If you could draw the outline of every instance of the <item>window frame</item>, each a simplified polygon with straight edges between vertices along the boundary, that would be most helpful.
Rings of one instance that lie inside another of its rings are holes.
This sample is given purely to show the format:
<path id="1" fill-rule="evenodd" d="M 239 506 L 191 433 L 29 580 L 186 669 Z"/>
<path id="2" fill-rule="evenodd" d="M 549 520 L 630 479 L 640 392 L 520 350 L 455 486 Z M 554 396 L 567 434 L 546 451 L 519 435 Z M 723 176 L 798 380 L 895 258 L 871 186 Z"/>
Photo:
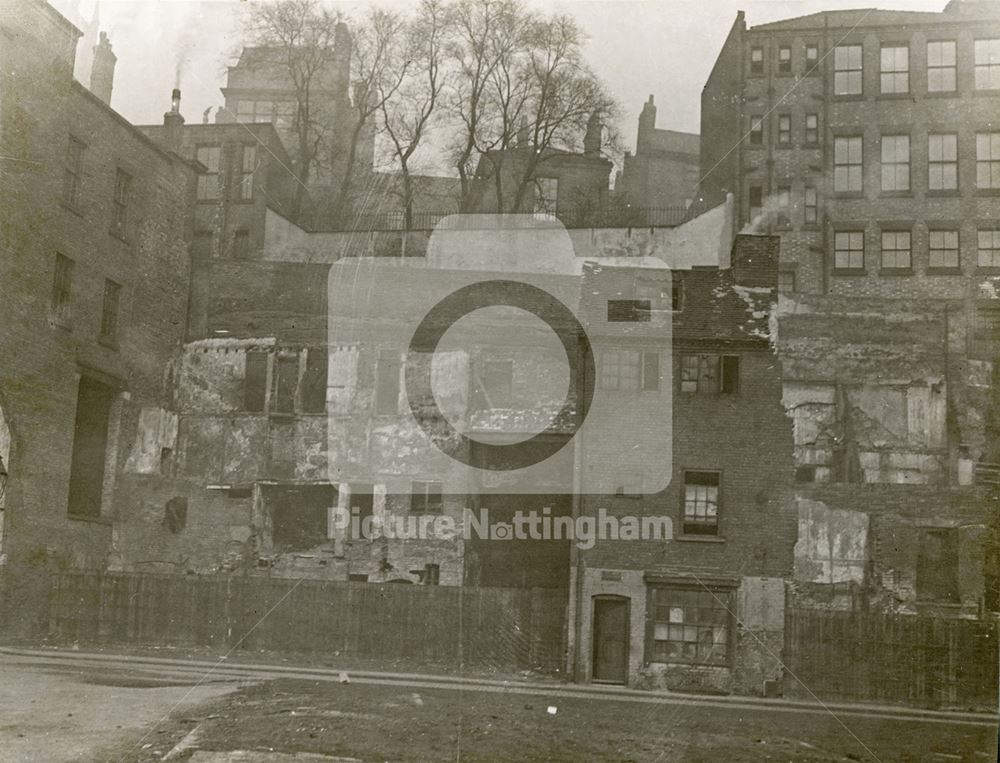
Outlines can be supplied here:
<path id="1" fill-rule="evenodd" d="M 764 117 L 761 115 L 750 115 L 750 127 L 748 133 L 748 142 L 750 146 L 764 146 Z"/>
<path id="2" fill-rule="evenodd" d="M 928 269 L 940 271 L 957 271 L 961 264 L 961 231 L 957 228 L 932 228 L 928 230 Z M 935 253 L 954 252 L 954 263 L 950 264 L 946 261 L 935 262 Z M 935 246 L 935 237 L 943 237 L 946 241 L 949 234 L 954 234 L 954 247 L 946 246 Z"/>
<path id="3" fill-rule="evenodd" d="M 941 39 L 939 40 L 927 40 L 926 47 L 927 75 L 927 93 L 955 93 L 958 89 L 957 66 L 957 41 L 953 39 Z M 944 46 L 951 45 L 952 64 L 931 64 L 931 46 L 942 46 L 941 51 L 942 61 L 944 57 Z M 951 88 L 932 87 L 932 73 L 943 73 L 951 71 Z"/>
<path id="4" fill-rule="evenodd" d="M 912 243 L 913 239 L 911 230 L 897 229 L 882 229 L 880 233 L 880 270 L 892 272 L 911 272 L 913 259 Z M 889 255 L 892 263 L 887 265 L 887 255 Z M 905 248 L 900 246 L 900 242 L 905 242 Z M 887 240 L 891 245 L 887 247 Z M 899 264 L 902 260 L 906 264 Z"/>
<path id="5" fill-rule="evenodd" d="M 735 586 L 695 585 L 686 581 L 670 582 L 665 581 L 647 584 L 647 610 L 649 614 L 644 657 L 646 664 L 654 663 L 704 666 L 731 668 L 735 661 Z M 686 637 L 688 628 L 695 628 L 694 655 L 684 656 L 684 649 L 679 649 L 680 655 L 665 655 L 659 644 L 677 643 L 681 644 L 690 643 L 690 639 L 657 638 L 658 625 L 665 628 L 669 636 L 675 627 Z M 725 654 L 720 658 L 711 659 L 702 655 L 697 638 L 710 628 L 713 632 L 712 645 L 725 643 Z M 723 641 L 714 641 L 714 628 L 722 628 Z M 697 610 L 696 620 L 693 624 L 688 617 L 689 609 Z M 680 621 L 675 619 L 676 610 L 680 610 Z M 711 614 L 703 621 L 705 609 Z M 665 620 L 660 616 L 664 611 L 668 614 Z M 701 606 L 702 602 L 707 602 L 710 606 Z"/>
<path id="6" fill-rule="evenodd" d="M 978 226 L 976 243 L 977 245 L 977 269 L 984 270 L 995 270 L 1000 269 L 1000 227 Z M 984 252 L 988 252 L 991 259 L 990 263 L 984 263 Z M 986 233 L 988 237 L 989 245 L 983 247 L 984 237 Z"/>
<path id="7" fill-rule="evenodd" d="M 911 165 L 912 159 L 912 146 L 909 134 L 900 133 L 896 134 L 884 134 L 880 136 L 880 189 L 882 193 L 902 193 L 906 194 L 912 191 Z M 901 142 L 905 142 L 905 160 L 900 161 L 897 156 Z M 887 162 L 886 151 L 888 146 L 894 146 L 893 155 Z M 905 170 L 905 186 L 900 184 L 900 169 Z M 891 168 L 891 187 L 887 187 L 887 172 Z"/>
<path id="8" fill-rule="evenodd" d="M 195 159 L 206 168 L 206 172 L 199 173 L 197 180 L 196 197 L 196 203 L 216 203 L 222 199 L 222 173 L 223 157 L 222 144 L 204 143 L 195 145 Z M 207 163 L 203 160 L 201 155 L 203 151 L 214 152 L 217 157 L 214 168 L 211 160 Z M 206 195 L 205 189 L 213 189 L 211 193 Z M 214 186 L 210 183 L 214 177 Z"/>
<path id="9" fill-rule="evenodd" d="M 69 135 L 65 160 L 62 202 L 74 211 L 78 211 L 84 170 L 84 157 L 87 147 L 85 143 L 74 135 Z"/>
<path id="10" fill-rule="evenodd" d="M 859 273 L 865 272 L 867 242 L 865 229 L 845 229 L 833 231 L 834 244 L 833 248 L 834 256 L 833 268 L 834 272 Z M 839 247 L 839 240 L 841 236 L 847 236 L 848 246 L 845 250 Z M 840 264 L 838 256 L 841 252 L 845 252 L 847 257 L 846 264 Z M 860 237 L 861 246 L 860 250 L 853 247 L 854 237 Z M 855 260 L 854 255 L 860 251 L 860 265 L 853 264 Z"/>
<path id="11" fill-rule="evenodd" d="M 1000 37 L 993 38 L 975 38 L 973 42 L 973 89 L 979 92 L 1000 90 Z M 979 60 L 980 48 L 980 43 L 985 43 L 987 47 L 986 60 L 983 64 Z M 980 77 L 981 73 L 985 73 L 986 85 L 980 85 Z"/>
<path id="12" fill-rule="evenodd" d="M 642 385 L 642 358 L 643 352 L 639 350 L 620 348 L 606 348 L 601 351 L 601 366 L 598 373 L 598 384 L 602 390 L 616 392 L 640 392 Z M 624 368 L 635 369 L 634 377 L 631 371 L 624 373 Z M 627 357 L 628 363 L 621 362 Z"/>
<path id="13" fill-rule="evenodd" d="M 764 46 L 752 46 L 750 50 L 750 59 L 749 74 L 752 76 L 759 76 L 763 75 L 765 70 L 764 61 Z"/>
<path id="14" fill-rule="evenodd" d="M 864 46 L 860 43 L 847 43 L 834 46 L 834 62 L 833 93 L 835 97 L 855 97 L 864 95 Z M 850 59 L 852 53 L 856 48 L 858 52 L 858 66 L 852 66 Z M 842 50 L 847 60 L 842 62 L 838 59 Z M 839 86 L 841 81 L 846 82 L 846 87 Z M 854 87 L 855 78 L 857 83 L 855 91 Z"/>
<path id="15" fill-rule="evenodd" d="M 238 181 L 235 186 L 236 199 L 238 203 L 252 203 L 254 199 L 254 187 L 255 173 L 259 165 L 257 158 L 257 144 L 245 143 L 240 143 L 240 160 L 238 176 Z M 251 165 L 248 170 L 248 164 Z"/>
<path id="16" fill-rule="evenodd" d="M 111 235 L 123 241 L 128 240 L 129 207 L 131 203 L 133 176 L 119 165 L 116 169 L 114 190 L 112 200 L 112 218 L 110 230 Z"/>
<path id="17" fill-rule="evenodd" d="M 806 43 L 804 49 L 805 75 L 814 75 L 819 73 L 819 45 L 814 43 Z M 814 51 L 814 55 L 810 56 L 810 51 Z"/>
<path id="18" fill-rule="evenodd" d="M 411 480 L 409 514 L 425 515 L 444 514 L 443 483 L 439 480 Z M 436 501 L 431 497 L 437 496 Z M 418 493 L 418 486 L 421 487 Z"/>
<path id="19" fill-rule="evenodd" d="M 880 47 L 880 95 L 907 95 L 911 92 L 910 81 L 910 63 L 911 59 L 909 44 L 889 43 L 883 43 Z M 905 67 L 900 69 L 896 57 L 899 51 L 905 51 Z M 898 67 L 886 69 L 886 59 L 885 55 L 887 51 L 894 51 L 891 66 Z M 890 77 L 888 81 L 893 83 L 891 88 L 886 88 L 887 77 Z M 899 81 L 905 83 L 905 89 L 899 89 Z"/>
<path id="20" fill-rule="evenodd" d="M 976 132 L 976 152 L 975 156 L 976 168 L 976 189 L 989 191 L 1000 190 L 1000 130 L 997 131 L 990 131 Z M 982 138 L 986 138 L 986 158 L 981 158 L 980 151 L 983 144 Z M 981 177 L 984 168 L 988 179 L 986 185 L 980 184 Z"/>
<path id="21" fill-rule="evenodd" d="M 114 347 L 118 347 L 118 337 L 120 325 L 120 304 L 122 289 L 122 285 L 106 277 L 102 305 L 99 339 L 102 343 Z"/>
<path id="22" fill-rule="evenodd" d="M 833 185 L 835 194 L 859 195 L 864 193 L 864 135 L 835 135 L 833 152 L 834 172 Z M 845 162 L 838 161 L 838 145 L 845 145 Z M 852 152 L 855 147 L 861 148 L 856 161 L 853 160 Z M 842 173 L 846 180 L 846 187 L 842 187 L 840 177 Z"/>
<path id="23" fill-rule="evenodd" d="M 710 537 L 721 537 L 721 529 L 720 516 L 723 504 L 722 495 L 722 471 L 715 469 L 684 469 L 682 474 L 681 509 L 680 520 L 681 536 Z M 714 498 L 706 491 L 704 502 L 702 519 L 699 519 L 699 509 L 702 503 L 696 491 L 692 504 L 688 487 L 699 487 L 714 488 Z M 703 482 L 694 481 L 698 479 L 707 480 Z M 692 510 L 689 514 L 689 506 Z"/>
<path id="24" fill-rule="evenodd" d="M 679 353 L 678 392 L 685 394 L 690 394 L 718 392 L 720 380 L 720 355 L 716 353 L 704 353 L 695 351 Z M 693 372 L 695 378 L 690 378 Z M 695 363 L 690 363 L 693 358 Z"/>
<path id="25" fill-rule="evenodd" d="M 790 113 L 782 113 L 777 116 L 777 142 L 779 146 L 792 146 L 792 118 Z"/>
<path id="26" fill-rule="evenodd" d="M 804 225 L 809 226 L 813 226 L 818 225 L 818 191 L 816 186 L 810 185 L 805 185 L 803 192 L 803 215 Z"/>
<path id="27" fill-rule="evenodd" d="M 819 145 L 819 113 L 808 113 L 804 115 L 803 127 L 804 133 L 804 142 L 806 145 L 813 146 Z M 810 127 L 810 120 L 813 120 L 815 124 Z"/>
<path id="28" fill-rule="evenodd" d="M 777 50 L 777 60 L 778 64 L 777 69 L 778 74 L 792 74 L 792 47 L 789 45 L 780 45 Z"/>
<path id="29" fill-rule="evenodd" d="M 946 133 L 932 133 L 927 135 L 928 167 L 928 191 L 938 193 L 958 192 L 959 182 L 958 144 L 959 138 L 958 133 L 954 132 Z M 951 159 L 943 158 L 934 159 L 933 139 L 941 139 L 939 150 L 942 158 L 946 152 L 944 139 L 952 138 L 953 150 L 953 155 Z M 954 180 L 952 185 L 945 185 L 944 180 L 946 176 L 946 171 L 949 167 L 953 169 Z M 935 186 L 935 169 L 939 172 L 939 185 Z"/>

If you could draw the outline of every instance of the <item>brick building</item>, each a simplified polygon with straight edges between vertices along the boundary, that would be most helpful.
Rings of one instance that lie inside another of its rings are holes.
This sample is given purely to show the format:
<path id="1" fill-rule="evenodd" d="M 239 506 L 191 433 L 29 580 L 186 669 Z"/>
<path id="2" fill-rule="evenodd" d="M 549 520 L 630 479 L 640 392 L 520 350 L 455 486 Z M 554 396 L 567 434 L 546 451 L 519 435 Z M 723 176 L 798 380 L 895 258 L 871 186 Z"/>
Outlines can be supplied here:
<path id="1" fill-rule="evenodd" d="M 941 13 L 870 10 L 831 11 L 749 27 L 739 13 L 703 90 L 701 156 L 704 194 L 711 197 L 722 189 L 735 193 L 741 223 L 755 230 L 773 231 L 782 237 L 782 290 L 873 297 L 968 297 L 971 277 L 997 271 L 997 221 L 1000 217 L 1000 138 L 995 119 L 1000 101 L 1000 4 L 993 0 L 953 0 Z"/>
<path id="2" fill-rule="evenodd" d="M 781 401 L 781 377 L 774 353 L 772 329 L 776 303 L 778 238 L 739 235 L 734 244 L 729 268 L 695 268 L 675 273 L 669 305 L 673 327 L 669 353 L 657 346 L 656 335 L 624 342 L 619 329 L 594 333 L 599 385 L 608 381 L 601 367 L 627 347 L 645 369 L 650 357 L 661 360 L 661 376 L 640 374 L 618 390 L 622 414 L 648 397 L 672 393 L 672 460 L 669 484 L 663 491 L 641 494 L 650 475 L 636 476 L 637 470 L 656 468 L 656 463 L 629 463 L 630 452 L 617 441 L 585 443 L 586 466 L 602 474 L 606 489 L 582 497 L 579 510 L 584 516 L 667 517 L 673 529 L 669 540 L 599 538 L 592 549 L 579 551 L 575 569 L 576 585 L 571 620 L 575 643 L 575 673 L 578 679 L 663 688 L 759 692 L 765 679 L 778 678 L 783 629 L 784 579 L 791 571 L 796 528 L 792 501 L 791 427 Z M 599 300 L 609 292 L 629 293 L 635 273 L 604 270 L 594 275 L 584 293 Z"/>
<path id="3" fill-rule="evenodd" d="M 190 269 L 191 203 L 197 178 L 195 165 L 159 147 L 109 107 L 115 58 L 105 38 L 95 51 L 91 91 L 72 78 L 79 30 L 42 0 L 8 0 L 0 24 L 0 61 L 3 77 L 0 125 L 3 224 L 0 277 L 7 286 L 0 310 L 0 340 L 7 360 L 0 374 L 0 446 L 8 474 L 3 506 L 2 569 L 6 627 L 28 629 L 43 607 L 47 571 L 60 568 L 103 569 L 116 560 L 120 528 L 135 512 L 137 496 L 121 486 L 141 470 L 133 459 L 143 420 L 166 408 L 169 382 L 164 372 L 184 337 Z M 157 466 L 171 456 L 157 449 Z"/>
<path id="4" fill-rule="evenodd" d="M 656 127 L 656 108 L 652 94 L 639 115 L 635 151 L 625 153 L 622 172 L 614 190 L 624 194 L 630 206 L 650 209 L 687 208 L 697 195 L 699 181 L 700 141 L 699 135 Z"/>

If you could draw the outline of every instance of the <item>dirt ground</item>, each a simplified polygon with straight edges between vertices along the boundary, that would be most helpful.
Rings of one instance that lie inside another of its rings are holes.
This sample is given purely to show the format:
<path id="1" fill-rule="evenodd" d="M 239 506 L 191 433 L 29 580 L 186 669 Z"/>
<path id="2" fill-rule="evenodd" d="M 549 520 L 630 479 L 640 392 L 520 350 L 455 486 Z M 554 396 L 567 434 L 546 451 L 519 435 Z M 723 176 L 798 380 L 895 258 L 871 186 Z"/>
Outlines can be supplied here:
<path id="1" fill-rule="evenodd" d="M 391 686 L 319 683 L 284 679 L 248 687 L 214 704 L 192 735 L 194 747 L 176 759 L 183 760 L 194 751 L 240 750 L 291 754 L 316 753 L 365 761 L 609 761 L 663 762 L 774 761 L 991 761 L 996 759 L 996 730 L 970 725 L 860 719 L 853 716 L 842 724 L 833 716 L 781 711 L 653 705 L 639 707 L 610 699 L 562 698 L 558 700 L 463 690 L 428 689 L 416 692 Z M 192 731 L 191 723 L 170 722 L 166 737 L 177 738 Z M 145 762 L 159 759 L 146 751 L 130 754 L 124 759 Z"/>

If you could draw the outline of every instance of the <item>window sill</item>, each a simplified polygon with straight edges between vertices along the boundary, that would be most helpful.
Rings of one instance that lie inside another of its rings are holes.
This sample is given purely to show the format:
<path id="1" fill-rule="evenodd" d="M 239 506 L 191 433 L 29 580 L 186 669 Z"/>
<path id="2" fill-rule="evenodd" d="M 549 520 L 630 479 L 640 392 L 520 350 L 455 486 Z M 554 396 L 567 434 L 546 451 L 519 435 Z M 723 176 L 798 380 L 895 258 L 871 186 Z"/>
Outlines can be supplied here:
<path id="1" fill-rule="evenodd" d="M 861 94 L 834 94 L 832 99 L 836 102 L 860 102 L 865 100 L 865 96 L 862 92 Z"/>
<path id="2" fill-rule="evenodd" d="M 912 268 L 883 268 L 879 270 L 879 276 L 889 276 L 893 277 L 904 276 L 911 276 L 914 274 Z"/>
<path id="3" fill-rule="evenodd" d="M 838 269 L 834 268 L 831 274 L 835 276 L 852 277 L 866 276 L 868 272 L 864 269 Z"/>
<path id="4" fill-rule="evenodd" d="M 898 93 L 882 93 L 880 92 L 877 97 L 877 100 L 916 100 L 916 95 L 910 92 Z"/>
<path id="5" fill-rule="evenodd" d="M 950 91 L 927 91 L 924 93 L 924 97 L 929 98 L 955 98 L 960 97 L 960 93 L 957 89 Z"/>
<path id="6" fill-rule="evenodd" d="M 889 199 L 890 198 L 913 198 L 913 194 L 911 190 L 899 191 L 888 191 L 884 190 L 879 193 L 879 198 Z"/>
<path id="7" fill-rule="evenodd" d="M 1000 188 L 976 188 L 976 195 L 982 197 L 995 197 L 1000 196 Z"/>
<path id="8" fill-rule="evenodd" d="M 111 519 L 107 517 L 99 516 L 96 517 L 82 514 L 77 514 L 68 512 L 66 517 L 72 521 L 77 521 L 108 526 L 113 524 Z"/>
<path id="9" fill-rule="evenodd" d="M 929 189 L 926 193 L 927 198 L 960 198 L 961 195 L 958 189 Z"/>
<path id="10" fill-rule="evenodd" d="M 835 191 L 833 195 L 834 199 L 865 199 L 865 195 L 863 191 Z"/>
<path id="11" fill-rule="evenodd" d="M 815 222 L 811 222 L 809 223 L 804 223 L 801 228 L 801 230 L 806 231 L 812 231 L 817 232 L 821 230 L 821 228 L 819 224 Z"/>
<path id="12" fill-rule="evenodd" d="M 710 543 L 715 543 L 717 544 L 726 542 L 726 538 L 716 535 L 706 535 L 684 534 L 683 533 L 675 536 L 674 540 L 685 542 Z"/>
<path id="13" fill-rule="evenodd" d="M 691 661 L 671 660 L 651 658 L 644 663 L 648 666 L 653 664 L 679 666 L 702 670 L 733 670 L 733 663 L 708 663 Z"/>
<path id="14" fill-rule="evenodd" d="M 930 267 L 926 271 L 927 275 L 963 275 L 961 268 L 936 268 Z"/>
<path id="15" fill-rule="evenodd" d="M 977 274 L 994 275 L 1000 275 L 1000 267 L 986 266 L 977 266 L 976 271 Z"/>

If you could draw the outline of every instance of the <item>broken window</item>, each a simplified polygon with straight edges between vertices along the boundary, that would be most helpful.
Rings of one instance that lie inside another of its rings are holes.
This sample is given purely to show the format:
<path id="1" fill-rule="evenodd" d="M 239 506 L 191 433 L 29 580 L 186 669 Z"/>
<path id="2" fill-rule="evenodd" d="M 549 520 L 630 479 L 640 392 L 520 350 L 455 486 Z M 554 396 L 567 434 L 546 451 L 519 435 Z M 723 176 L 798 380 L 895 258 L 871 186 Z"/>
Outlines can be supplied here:
<path id="1" fill-rule="evenodd" d="M 259 351 L 251 351 L 246 353 L 246 365 L 244 381 L 244 410 L 251 412 L 261 412 L 265 411 L 267 375 L 267 353 Z"/>
<path id="2" fill-rule="evenodd" d="M 478 370 L 476 375 L 474 395 L 474 408 L 482 410 L 509 408 L 512 404 L 513 368 L 513 362 L 508 360 L 497 361 L 493 360 L 484 362 Z"/>
<path id="3" fill-rule="evenodd" d="M 303 413 L 324 413 L 326 408 L 326 390 L 328 357 L 326 348 L 314 347 L 307 350 L 306 362 L 301 385 L 301 407 Z"/>
<path id="4" fill-rule="evenodd" d="M 731 589 L 696 589 L 685 587 L 658 586 L 652 589 L 653 621 L 653 635 L 650 661 L 673 663 L 688 663 L 702 665 L 728 665 L 730 661 L 730 642 L 733 604 Z"/>
<path id="5" fill-rule="evenodd" d="M 917 597 L 921 600 L 959 603 L 958 574 L 958 531 L 954 528 L 923 528 L 921 535 L 917 564 Z"/>
<path id="6" fill-rule="evenodd" d="M 705 392 L 718 390 L 718 355 L 682 355 L 680 360 L 681 364 L 681 392 Z"/>
<path id="7" fill-rule="evenodd" d="M 440 514 L 443 510 L 442 485 L 437 481 L 414 481 L 411 486 L 410 507 L 410 513 L 421 513 Z"/>
<path id="8" fill-rule="evenodd" d="M 270 404 L 270 413 L 275 414 L 290 414 L 295 412 L 295 393 L 298 382 L 299 364 L 298 354 L 279 354 L 276 359 L 273 377 L 273 386 Z"/>
<path id="9" fill-rule="evenodd" d="M 719 530 L 718 521 L 720 476 L 718 472 L 687 471 L 684 475 L 684 491 L 682 533 L 690 535 L 718 535 Z"/>
<path id="10" fill-rule="evenodd" d="M 83 374 L 79 380 L 70 475 L 68 511 L 72 516 L 99 517 L 101 512 L 104 479 L 106 466 L 108 433 L 111 409 L 116 393 L 113 388 Z"/>
<path id="11" fill-rule="evenodd" d="M 376 371 L 375 413 L 381 415 L 393 415 L 398 414 L 401 361 L 399 351 L 394 350 L 381 350 L 378 357 Z"/>

